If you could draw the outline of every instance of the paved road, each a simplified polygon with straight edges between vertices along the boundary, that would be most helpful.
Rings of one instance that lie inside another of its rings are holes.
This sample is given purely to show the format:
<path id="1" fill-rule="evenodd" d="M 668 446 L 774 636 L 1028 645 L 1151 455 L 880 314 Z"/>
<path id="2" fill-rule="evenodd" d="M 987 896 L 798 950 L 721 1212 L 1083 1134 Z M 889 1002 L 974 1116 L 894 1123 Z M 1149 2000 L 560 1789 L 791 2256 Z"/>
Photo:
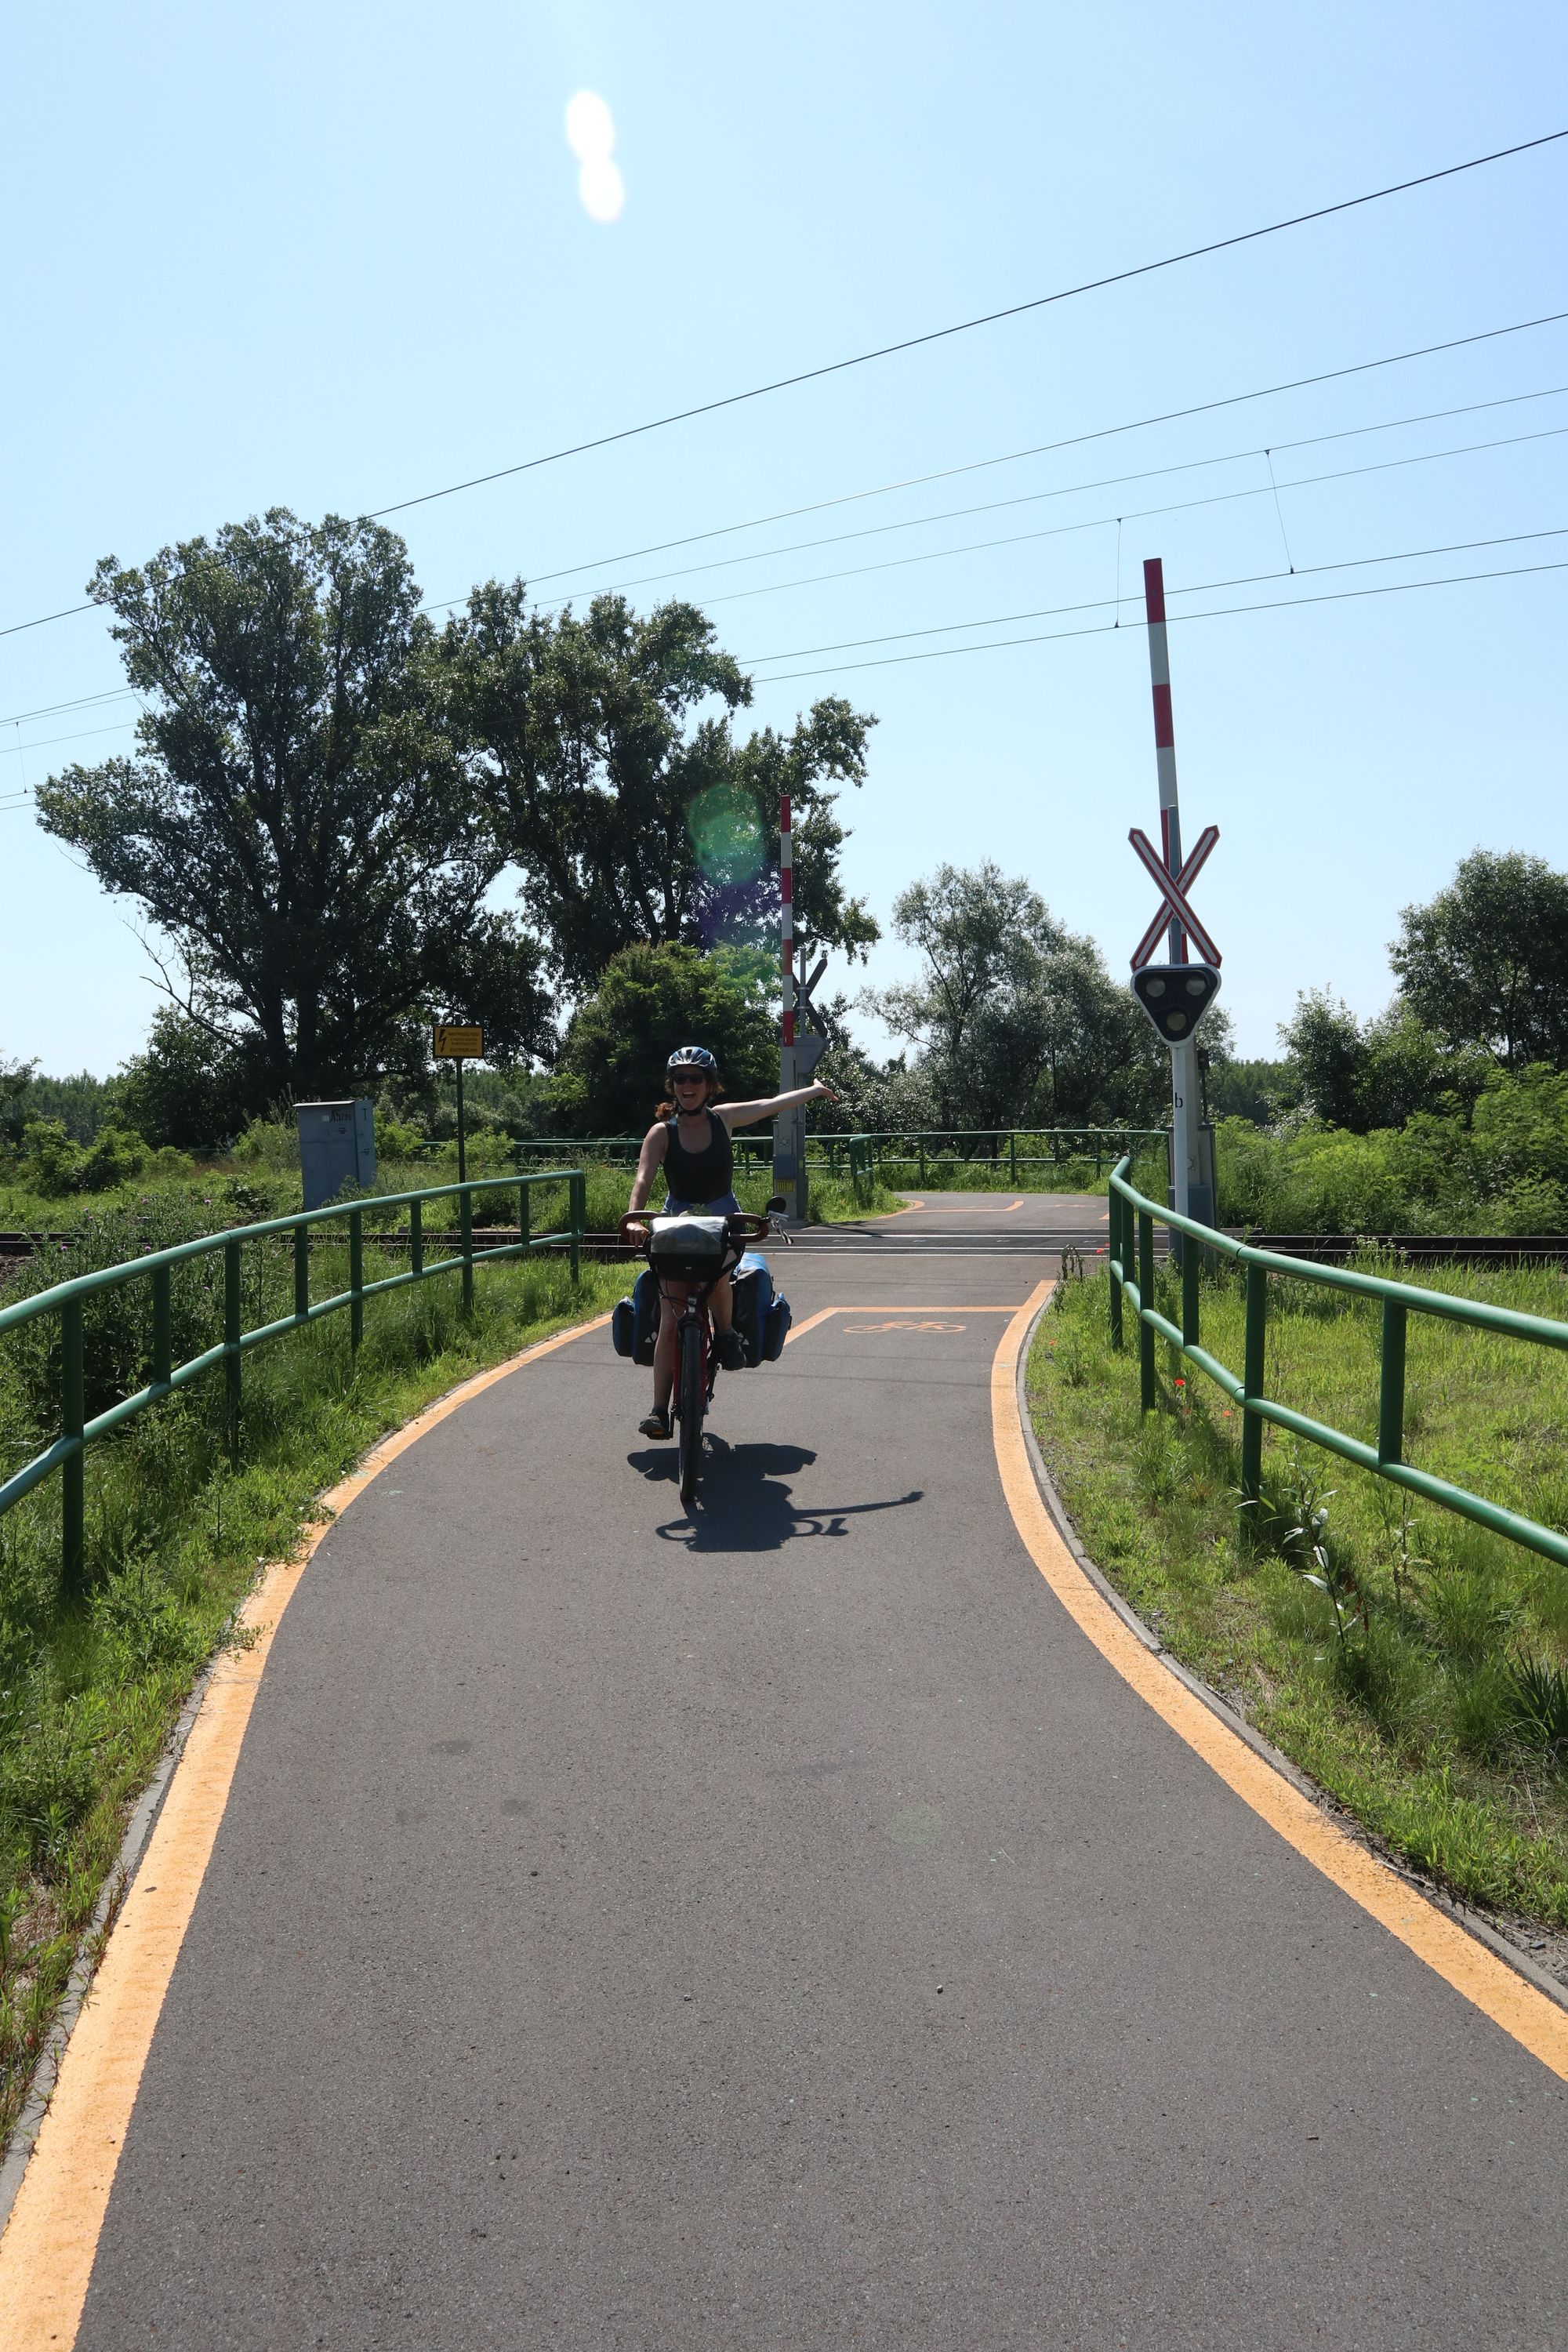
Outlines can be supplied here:
<path id="1" fill-rule="evenodd" d="M 216 1845 L 157 2031 L 116 2179 L 78 2341 L 96 2352 L 143 2346 L 694 2352 L 710 2347 L 1560 2347 L 1568 2335 L 1565 2087 L 1283 1843 L 1129 1690 L 1062 1612 L 1014 1532 L 992 1454 L 987 1380 L 997 1342 L 1045 1261 L 801 1250 L 782 1263 L 799 1321 L 832 1307 L 774 1368 L 724 1382 L 696 1524 L 679 1515 L 672 1453 L 635 1435 L 645 1381 L 594 1332 L 464 1405 L 374 1481 L 321 1545 L 278 1633 Z"/>

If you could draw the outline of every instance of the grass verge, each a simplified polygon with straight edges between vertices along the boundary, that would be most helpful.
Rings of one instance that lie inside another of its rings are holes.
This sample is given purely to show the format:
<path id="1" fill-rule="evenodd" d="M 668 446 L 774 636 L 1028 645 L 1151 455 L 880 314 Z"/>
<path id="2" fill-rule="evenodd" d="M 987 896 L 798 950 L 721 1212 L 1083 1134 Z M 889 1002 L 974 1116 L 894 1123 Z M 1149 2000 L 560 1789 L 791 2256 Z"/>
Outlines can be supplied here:
<path id="1" fill-rule="evenodd" d="M 186 1696 L 263 1562 L 290 1554 L 321 1492 L 340 1479 L 374 1442 L 470 1374 L 608 1305 L 628 1286 L 625 1267 L 585 1265 L 576 1290 L 563 1260 L 480 1268 L 475 1315 L 465 1322 L 454 1276 L 371 1302 L 358 1359 L 351 1356 L 346 1314 L 247 1356 L 240 1466 L 231 1467 L 224 1444 L 221 1380 L 200 1382 L 134 1419 L 88 1454 L 88 1596 L 67 1608 L 58 1590 L 59 1481 L 50 1479 L 0 1520 L 0 2138 L 13 2124 L 135 1798 L 149 1778 Z M 0 1462 L 7 1468 L 34 1451 L 50 1370 L 11 1350 L 0 1363 Z"/>
<path id="2" fill-rule="evenodd" d="M 1247 1544 L 1238 1539 L 1239 1415 L 1198 1371 L 1178 1378 L 1161 1342 L 1159 1409 L 1141 1414 L 1135 1332 L 1120 1353 L 1109 1344 L 1108 1276 L 1064 1280 L 1039 1328 L 1027 1374 L 1032 1418 L 1047 1465 L 1090 1556 L 1172 1650 L 1391 1849 L 1461 1897 L 1560 1934 L 1568 1927 L 1568 1573 L 1276 1430 L 1264 1437 L 1264 1499 Z M 1412 1461 L 1556 1528 L 1568 1527 L 1563 1439 L 1568 1425 L 1568 1360 L 1524 1343 L 1413 1316 L 1409 1327 L 1407 1433 Z M 1268 1394 L 1356 1436 L 1375 1439 L 1378 1304 L 1289 1281 L 1270 1280 Z M 1540 1268 L 1493 1274 L 1422 1272 L 1422 1284 L 1568 1320 L 1568 1275 Z M 1225 1271 L 1202 1285 L 1204 1345 L 1224 1363 L 1241 1364 L 1243 1313 L 1239 1285 Z M 1162 1276 L 1160 1307 L 1180 1320 L 1173 1284 Z"/>

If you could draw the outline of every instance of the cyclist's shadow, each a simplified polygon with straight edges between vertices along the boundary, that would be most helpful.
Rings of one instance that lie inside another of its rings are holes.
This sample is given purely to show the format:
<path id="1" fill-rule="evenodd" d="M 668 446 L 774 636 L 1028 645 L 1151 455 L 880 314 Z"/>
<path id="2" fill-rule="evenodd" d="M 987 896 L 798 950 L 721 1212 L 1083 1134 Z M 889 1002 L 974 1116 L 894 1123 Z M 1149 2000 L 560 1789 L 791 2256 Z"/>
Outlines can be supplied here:
<path id="1" fill-rule="evenodd" d="M 796 1444 L 768 1443 L 732 1444 L 710 1430 L 705 1433 L 702 1470 L 695 1514 L 661 1524 L 656 1530 L 659 1538 L 696 1551 L 756 1552 L 780 1549 L 786 1542 L 804 1537 L 843 1537 L 851 1532 L 848 1522 L 858 1517 L 909 1507 L 924 1499 L 921 1489 L 884 1500 L 837 1506 L 797 1507 L 784 1480 L 816 1463 L 816 1452 Z M 662 1447 L 629 1454 L 629 1463 L 651 1482 L 674 1482 L 679 1474 L 673 1448 Z"/>

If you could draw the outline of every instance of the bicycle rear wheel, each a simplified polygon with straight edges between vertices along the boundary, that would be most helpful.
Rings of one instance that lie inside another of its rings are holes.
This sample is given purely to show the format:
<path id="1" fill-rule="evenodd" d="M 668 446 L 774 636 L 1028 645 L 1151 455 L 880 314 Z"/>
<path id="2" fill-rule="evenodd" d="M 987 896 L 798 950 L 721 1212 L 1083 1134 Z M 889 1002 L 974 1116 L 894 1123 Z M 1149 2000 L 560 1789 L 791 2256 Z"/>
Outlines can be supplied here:
<path id="1" fill-rule="evenodd" d="M 704 1391 L 701 1333 L 696 1318 L 681 1326 L 679 1336 L 680 1352 L 678 1371 L 678 1394 L 679 1423 L 679 1489 L 681 1502 L 689 1510 L 694 1501 L 699 1474 L 702 1429 L 706 1401 Z"/>

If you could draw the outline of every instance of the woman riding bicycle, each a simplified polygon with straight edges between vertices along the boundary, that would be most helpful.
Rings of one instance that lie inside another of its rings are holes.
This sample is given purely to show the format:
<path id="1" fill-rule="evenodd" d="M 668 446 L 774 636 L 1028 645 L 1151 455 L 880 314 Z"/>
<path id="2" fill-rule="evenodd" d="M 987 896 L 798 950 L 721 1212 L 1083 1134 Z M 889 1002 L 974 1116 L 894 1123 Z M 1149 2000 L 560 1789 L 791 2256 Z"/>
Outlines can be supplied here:
<path id="1" fill-rule="evenodd" d="M 733 1190 L 732 1129 L 754 1124 L 813 1099 L 837 1100 L 832 1090 L 819 1082 L 765 1099 L 733 1104 L 719 1102 L 720 1075 L 715 1056 L 703 1046 L 682 1046 L 671 1054 L 665 1076 L 673 1099 L 661 1102 L 643 1144 L 629 1203 L 630 1214 L 645 1208 L 657 1174 L 662 1168 L 668 1191 L 664 1213 L 701 1213 L 721 1216 L 740 1213 Z M 666 1440 L 671 1435 L 670 1400 L 674 1379 L 678 1311 L 660 1314 L 656 1343 L 654 1407 L 639 1424 L 641 1434 Z M 714 1328 L 714 1351 L 720 1366 L 733 1370 L 742 1362 L 742 1342 L 732 1328 L 731 1283 L 727 1275 L 711 1287 L 708 1301 Z M 688 1286 L 669 1284 L 667 1294 L 676 1310 L 685 1302 Z"/>

